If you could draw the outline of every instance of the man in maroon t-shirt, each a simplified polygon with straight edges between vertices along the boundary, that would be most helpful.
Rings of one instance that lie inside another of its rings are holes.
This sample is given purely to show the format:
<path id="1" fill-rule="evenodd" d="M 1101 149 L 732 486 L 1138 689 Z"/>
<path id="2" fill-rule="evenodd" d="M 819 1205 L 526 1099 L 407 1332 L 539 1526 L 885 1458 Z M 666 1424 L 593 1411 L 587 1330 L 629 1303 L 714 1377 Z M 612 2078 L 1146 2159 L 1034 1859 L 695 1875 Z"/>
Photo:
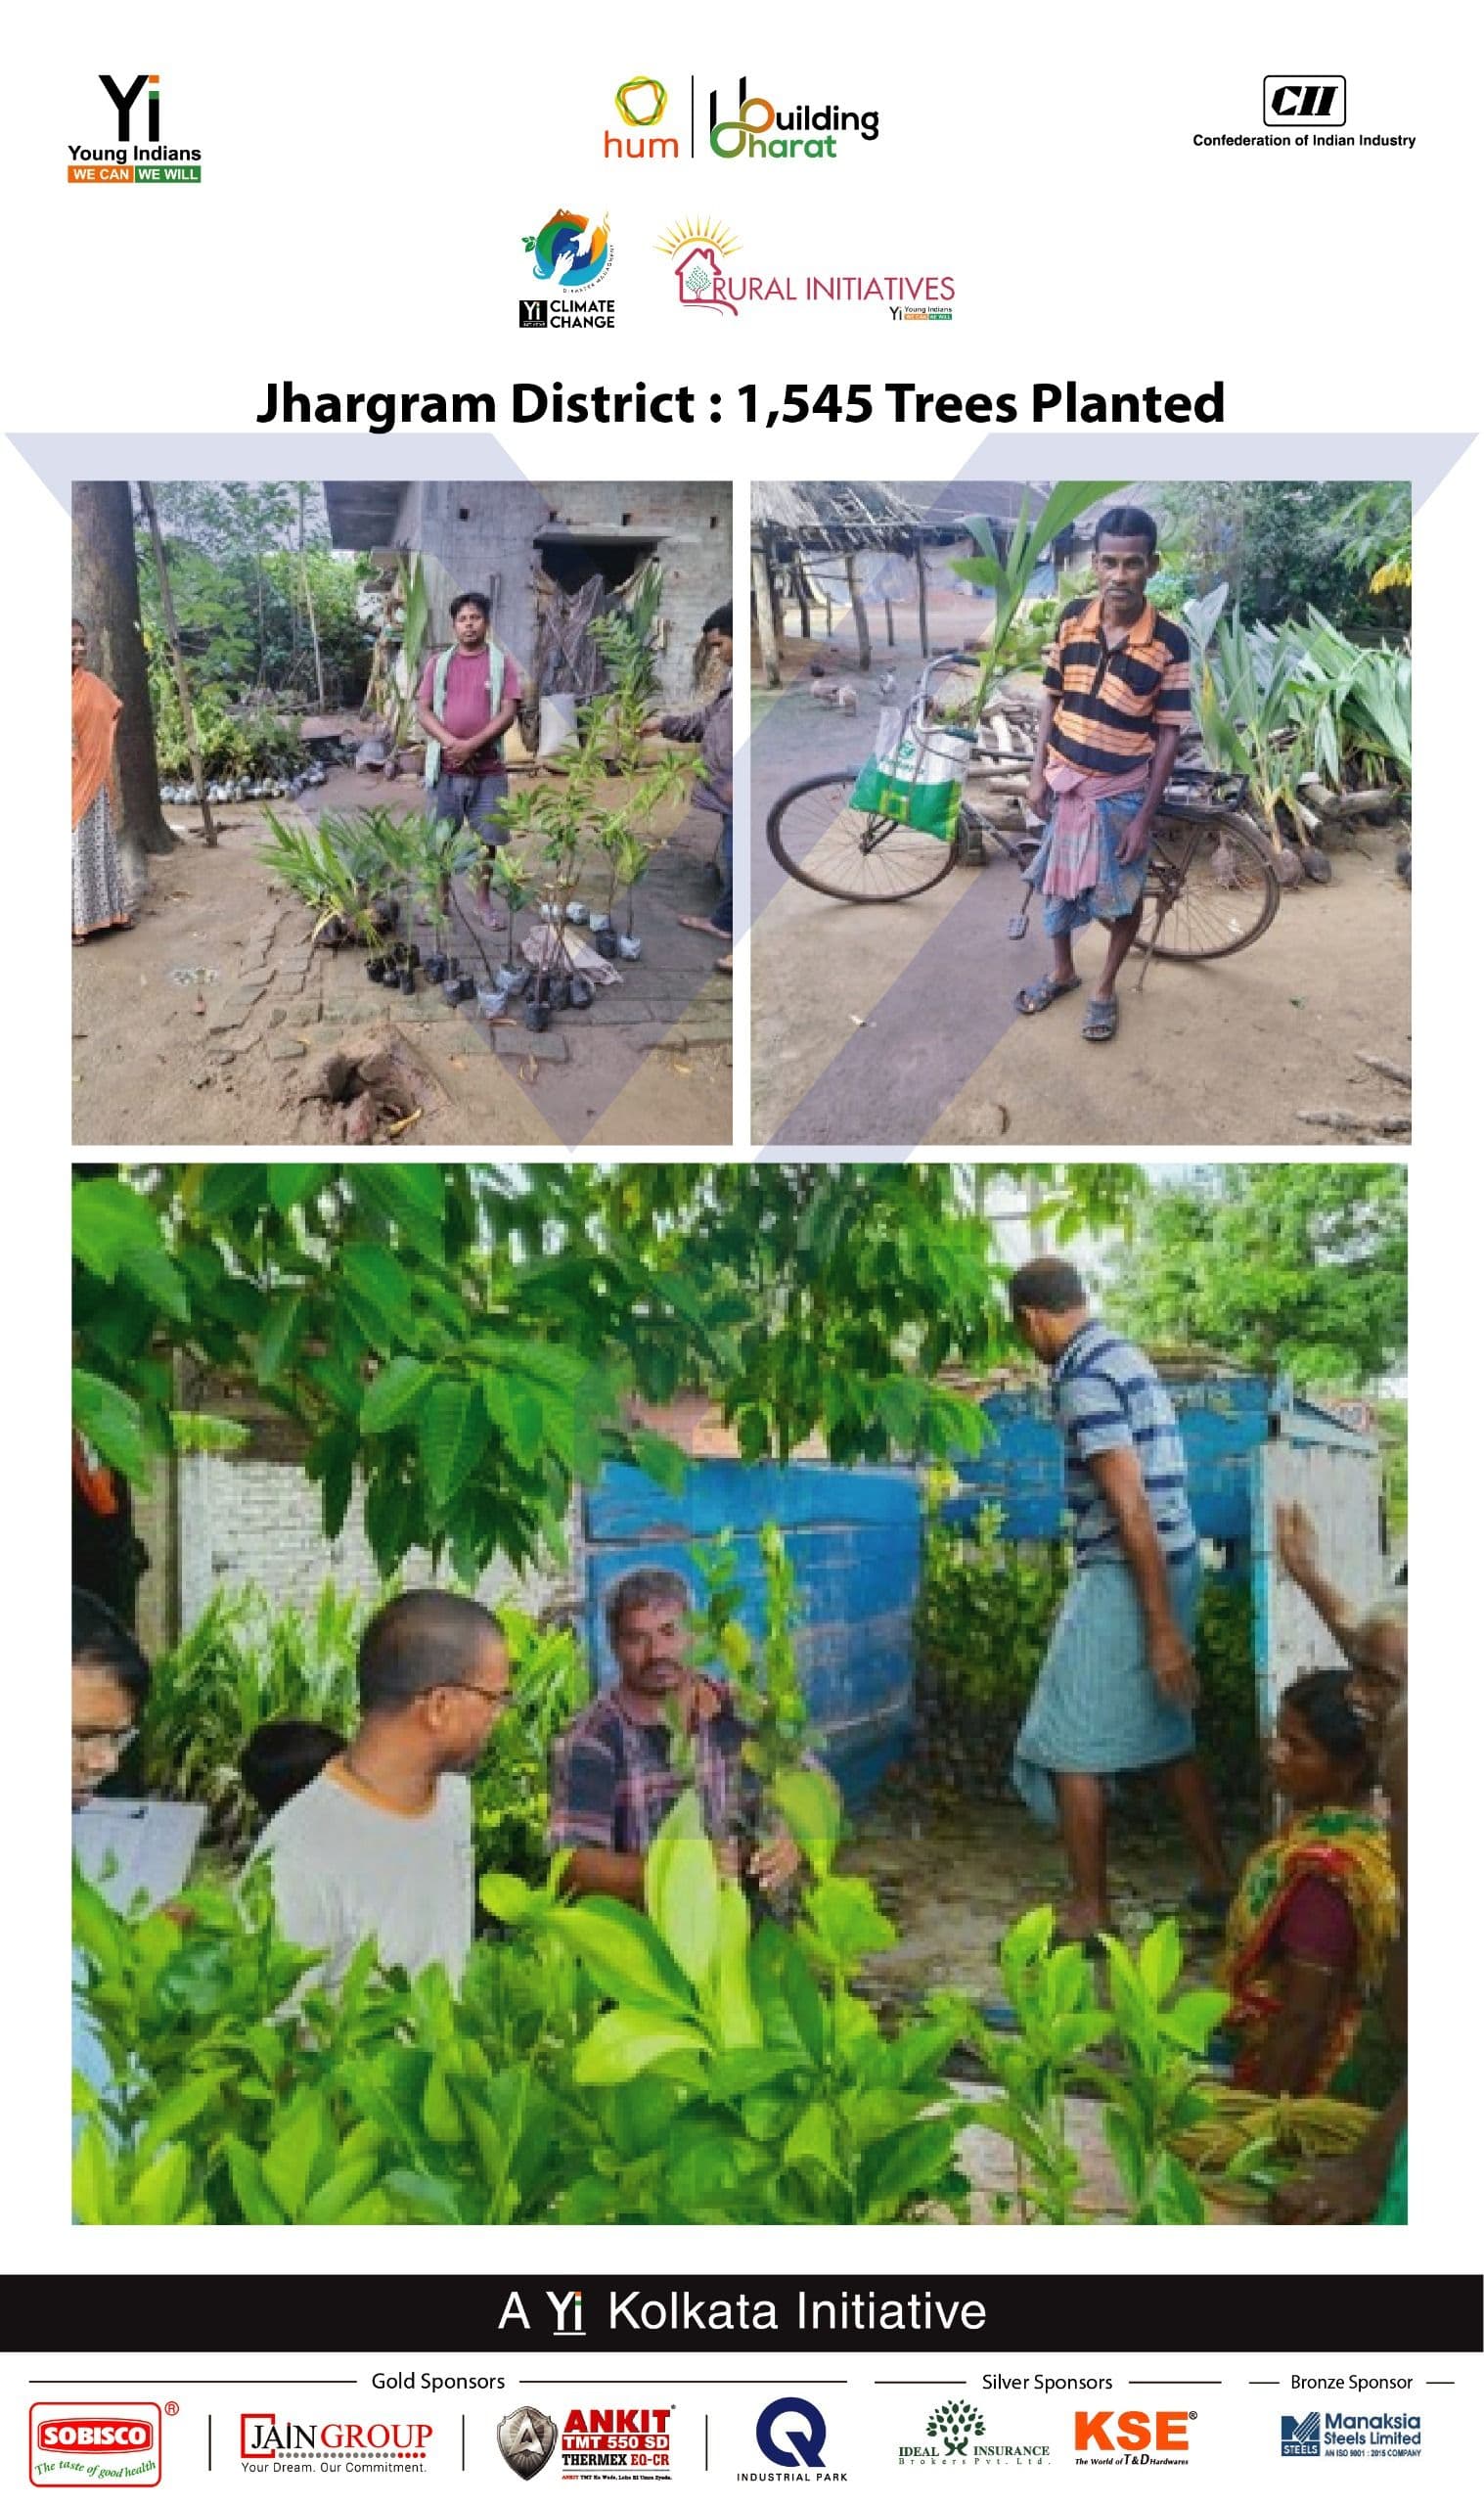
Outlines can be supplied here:
<path id="1" fill-rule="evenodd" d="M 509 790 L 502 758 L 502 736 L 515 719 L 521 688 L 516 662 L 505 656 L 501 687 L 493 689 L 489 635 L 490 602 L 482 593 L 469 592 L 455 598 L 450 611 L 456 641 L 448 656 L 441 711 L 435 709 L 441 655 L 429 657 L 418 690 L 418 717 L 425 734 L 441 749 L 438 777 L 433 790 L 433 814 L 436 824 L 469 825 L 486 846 L 486 863 L 473 879 L 486 924 L 499 929 L 504 919 L 491 907 L 489 857 L 507 838 L 501 814 Z"/>

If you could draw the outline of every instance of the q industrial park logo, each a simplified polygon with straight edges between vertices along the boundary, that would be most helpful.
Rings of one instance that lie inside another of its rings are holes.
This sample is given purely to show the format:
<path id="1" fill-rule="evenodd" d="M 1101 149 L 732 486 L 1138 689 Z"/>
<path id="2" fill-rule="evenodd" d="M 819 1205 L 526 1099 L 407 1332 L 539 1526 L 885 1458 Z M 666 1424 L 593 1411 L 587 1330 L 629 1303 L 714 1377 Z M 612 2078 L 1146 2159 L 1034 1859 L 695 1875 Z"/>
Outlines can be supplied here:
<path id="1" fill-rule="evenodd" d="M 200 184 L 202 177 L 202 150 L 161 140 L 161 85 L 159 73 L 145 70 L 124 74 L 97 73 L 115 114 L 115 135 L 107 141 L 68 143 L 67 183 L 106 185 L 150 183 Z"/>

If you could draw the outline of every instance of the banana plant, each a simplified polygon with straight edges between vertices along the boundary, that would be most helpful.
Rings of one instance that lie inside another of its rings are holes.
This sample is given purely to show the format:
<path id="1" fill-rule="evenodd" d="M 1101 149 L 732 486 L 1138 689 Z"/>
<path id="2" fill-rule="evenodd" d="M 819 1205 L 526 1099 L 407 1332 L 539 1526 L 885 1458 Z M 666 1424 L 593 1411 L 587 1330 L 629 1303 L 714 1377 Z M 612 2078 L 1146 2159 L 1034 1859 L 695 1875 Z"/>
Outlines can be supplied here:
<path id="1" fill-rule="evenodd" d="M 971 719 L 977 723 L 996 682 L 1008 674 L 1016 617 L 1038 565 L 1052 544 L 1082 513 L 1128 482 L 1062 481 L 1055 486 L 1039 514 L 1032 514 L 1028 489 L 1022 496 L 1019 514 L 1003 560 L 991 525 L 983 517 L 967 517 L 964 526 L 981 552 L 975 557 L 952 561 L 953 570 L 971 585 L 995 592 L 994 625 L 982 653 L 979 676 L 972 704 Z"/>

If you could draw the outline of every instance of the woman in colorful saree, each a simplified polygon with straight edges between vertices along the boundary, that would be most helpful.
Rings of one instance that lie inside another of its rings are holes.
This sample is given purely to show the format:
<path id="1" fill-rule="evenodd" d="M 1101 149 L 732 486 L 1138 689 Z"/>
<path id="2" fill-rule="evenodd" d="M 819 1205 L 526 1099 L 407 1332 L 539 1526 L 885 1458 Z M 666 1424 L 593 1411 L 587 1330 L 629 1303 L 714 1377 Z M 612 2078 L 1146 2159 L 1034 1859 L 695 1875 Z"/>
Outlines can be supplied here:
<path id="1" fill-rule="evenodd" d="M 114 836 L 111 795 L 116 723 L 122 705 L 112 690 L 85 666 L 87 640 L 82 622 L 73 617 L 71 630 L 72 795 L 72 936 L 76 946 L 98 932 L 132 926 Z"/>
<path id="2" fill-rule="evenodd" d="M 1376 1772 L 1372 1739 L 1349 1700 L 1347 1673 L 1324 1671 L 1300 1677 L 1282 1694 L 1269 1758 L 1274 1781 L 1291 1812 L 1280 1832 L 1253 1853 L 1243 1870 L 1230 1913 L 1221 1981 L 1234 1999 L 1229 2024 L 1239 2042 L 1235 2081 L 1265 2094 L 1310 2095 L 1344 2087 L 1341 2072 L 1354 2045 L 1365 2000 L 1378 1989 L 1399 1920 L 1398 1892 L 1384 1823 L 1369 1805 Z"/>

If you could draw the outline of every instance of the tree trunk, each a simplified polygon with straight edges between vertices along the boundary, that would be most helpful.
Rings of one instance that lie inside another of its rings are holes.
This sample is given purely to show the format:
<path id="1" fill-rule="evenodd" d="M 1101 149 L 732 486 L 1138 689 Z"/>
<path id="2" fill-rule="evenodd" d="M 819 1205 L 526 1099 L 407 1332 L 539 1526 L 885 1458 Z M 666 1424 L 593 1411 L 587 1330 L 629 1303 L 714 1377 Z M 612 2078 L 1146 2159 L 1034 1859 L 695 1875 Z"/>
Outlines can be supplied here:
<path id="1" fill-rule="evenodd" d="M 766 554 L 756 547 L 752 553 L 752 570 L 754 599 L 766 685 L 777 687 L 783 682 L 771 584 L 771 571 Z"/>
<path id="2" fill-rule="evenodd" d="M 148 855 L 163 856 L 176 847 L 176 839 L 161 815 L 153 714 L 150 702 L 130 489 L 121 481 L 76 481 L 72 491 L 74 609 L 89 633 L 89 663 L 121 700 L 115 747 L 121 811 L 115 833 L 124 877 L 132 893 L 142 892 L 148 884 Z"/>
<path id="3" fill-rule="evenodd" d="M 923 546 L 920 540 L 916 550 L 916 565 L 918 583 L 918 604 L 920 646 L 923 659 L 929 658 L 928 593 L 926 560 Z"/>
<path id="4" fill-rule="evenodd" d="M 870 633 L 865 605 L 858 586 L 855 550 L 847 549 L 844 553 L 844 572 L 856 628 L 860 668 L 863 673 L 869 671 L 871 664 Z"/>
<path id="5" fill-rule="evenodd" d="M 176 619 L 163 539 L 153 492 L 148 481 L 140 480 L 140 491 L 152 536 L 164 626 L 171 653 L 186 740 L 202 821 L 204 843 L 214 848 L 218 840 L 207 795 L 206 781 L 198 738 L 188 673 Z"/>
<path id="6" fill-rule="evenodd" d="M 315 671 L 318 711 L 323 715 L 326 709 L 326 689 L 320 641 L 318 634 L 317 621 L 307 569 L 307 560 L 301 544 L 299 553 L 303 593 L 312 641 Z"/>

